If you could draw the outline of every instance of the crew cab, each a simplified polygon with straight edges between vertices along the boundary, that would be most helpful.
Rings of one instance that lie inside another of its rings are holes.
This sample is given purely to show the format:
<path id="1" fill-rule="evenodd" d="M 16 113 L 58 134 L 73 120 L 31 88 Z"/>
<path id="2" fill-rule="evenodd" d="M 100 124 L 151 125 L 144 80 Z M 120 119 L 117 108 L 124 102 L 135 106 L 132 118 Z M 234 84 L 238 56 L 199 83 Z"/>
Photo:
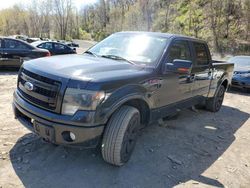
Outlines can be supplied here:
<path id="1" fill-rule="evenodd" d="M 14 93 L 13 107 L 16 118 L 26 127 L 48 141 L 56 144 L 92 147 L 101 144 L 101 152 L 104 160 L 109 163 L 118 166 L 125 164 L 129 159 L 134 148 L 139 132 L 149 123 L 173 114 L 176 110 L 191 107 L 195 105 L 200 105 L 213 112 L 219 111 L 222 105 L 224 94 L 231 81 L 233 70 L 233 64 L 224 62 L 214 63 L 212 59 L 206 42 L 197 39 L 179 35 L 148 32 L 120 32 L 111 35 L 91 48 L 81 55 L 68 55 L 57 57 L 42 58 L 24 63 L 20 70 L 16 89 Z"/>

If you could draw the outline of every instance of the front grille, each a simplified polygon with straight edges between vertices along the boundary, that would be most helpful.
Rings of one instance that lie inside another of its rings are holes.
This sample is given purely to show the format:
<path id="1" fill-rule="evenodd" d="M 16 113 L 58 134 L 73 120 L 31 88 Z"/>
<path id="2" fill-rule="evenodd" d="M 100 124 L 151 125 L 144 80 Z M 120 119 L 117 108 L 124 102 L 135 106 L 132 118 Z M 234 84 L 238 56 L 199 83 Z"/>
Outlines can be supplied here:
<path id="1" fill-rule="evenodd" d="M 22 68 L 22 69 L 19 76 L 18 83 L 18 89 L 24 99 L 33 104 L 40 107 L 51 110 L 55 110 L 56 107 L 58 94 L 61 86 L 61 83 L 57 81 L 34 73 Z M 28 90 L 25 86 L 25 82 L 30 82 L 33 86 L 32 90 Z"/>

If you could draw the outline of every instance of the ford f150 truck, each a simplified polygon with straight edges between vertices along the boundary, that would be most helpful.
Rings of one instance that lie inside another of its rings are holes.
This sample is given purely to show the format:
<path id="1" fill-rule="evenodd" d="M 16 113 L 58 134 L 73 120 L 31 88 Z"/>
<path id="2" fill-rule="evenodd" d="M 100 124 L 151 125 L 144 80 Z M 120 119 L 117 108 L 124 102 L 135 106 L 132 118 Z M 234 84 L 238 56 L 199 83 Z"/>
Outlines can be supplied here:
<path id="1" fill-rule="evenodd" d="M 14 93 L 13 107 L 16 118 L 26 127 L 48 141 L 56 144 L 92 147 L 100 144 L 102 156 L 105 161 L 114 165 L 120 166 L 128 161 L 134 148 L 138 134 L 144 126 L 159 119 L 175 113 L 177 109 L 187 108 L 196 105 L 202 105 L 207 109 L 215 113 L 221 108 L 225 92 L 231 81 L 233 70 L 233 65 L 225 62 L 219 63 L 213 62 L 206 42 L 197 39 L 179 35 L 147 32 L 120 32 L 111 35 L 91 48 L 81 55 L 68 55 L 57 57 L 42 58 L 25 62 L 21 68 L 18 76 L 17 87 Z"/>

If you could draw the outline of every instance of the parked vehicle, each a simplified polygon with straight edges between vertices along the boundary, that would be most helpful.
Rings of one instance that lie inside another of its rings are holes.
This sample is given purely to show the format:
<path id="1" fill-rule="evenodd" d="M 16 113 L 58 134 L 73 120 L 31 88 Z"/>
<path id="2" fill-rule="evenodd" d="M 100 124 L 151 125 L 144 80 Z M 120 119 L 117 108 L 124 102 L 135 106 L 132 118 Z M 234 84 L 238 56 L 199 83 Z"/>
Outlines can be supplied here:
<path id="1" fill-rule="evenodd" d="M 66 42 L 66 43 L 69 47 L 74 48 L 78 47 L 79 49 L 79 44 L 78 44 L 74 42 Z"/>
<path id="2" fill-rule="evenodd" d="M 29 43 L 37 42 L 38 41 L 42 41 L 42 38 L 28 38 L 27 41 Z"/>
<path id="3" fill-rule="evenodd" d="M 73 49 L 66 45 L 61 43 L 56 42 L 44 41 L 36 41 L 38 42 L 31 43 L 31 45 L 36 46 L 38 48 L 40 48 L 45 49 L 50 51 L 51 55 L 55 55 L 72 54 L 76 54 L 76 49 Z"/>
<path id="4" fill-rule="evenodd" d="M 23 35 L 11 35 L 13 36 L 9 36 L 9 38 L 19 39 L 20 40 L 27 41 L 28 37 L 29 36 Z"/>
<path id="5" fill-rule="evenodd" d="M 237 88 L 242 89 L 248 91 L 250 91 L 250 56 L 237 56 L 233 57 L 228 60 L 230 63 L 234 63 L 234 74 L 232 80 L 231 87 L 233 88 Z"/>
<path id="6" fill-rule="evenodd" d="M 198 104 L 213 112 L 219 111 L 222 105 L 225 91 L 230 83 L 233 72 L 233 64 L 227 63 L 213 63 L 207 44 L 203 41 L 188 37 L 171 34 L 140 32 L 121 32 L 112 35 L 97 44 L 81 55 L 60 56 L 30 61 L 23 65 L 18 77 L 18 87 L 15 92 L 13 105 L 16 118 L 25 126 L 48 141 L 57 144 L 70 145 L 95 146 L 101 143 L 101 152 L 105 161 L 114 165 L 120 166 L 128 161 L 134 148 L 138 134 L 144 126 L 159 119 L 175 113 L 178 109 L 187 108 Z"/>
<path id="7" fill-rule="evenodd" d="M 5 37 L 0 37 L 0 67 L 20 67 L 24 61 L 37 58 L 48 56 L 50 56 L 50 55 L 49 51 L 37 48 L 33 46 L 32 46 L 26 42 L 16 39 Z"/>

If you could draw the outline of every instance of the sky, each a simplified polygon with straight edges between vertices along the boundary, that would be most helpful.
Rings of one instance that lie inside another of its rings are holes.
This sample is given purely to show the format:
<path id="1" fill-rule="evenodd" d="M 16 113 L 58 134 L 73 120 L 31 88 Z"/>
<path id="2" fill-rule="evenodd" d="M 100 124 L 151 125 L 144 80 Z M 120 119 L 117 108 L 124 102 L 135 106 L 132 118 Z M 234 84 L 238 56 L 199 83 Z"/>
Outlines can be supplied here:
<path id="1" fill-rule="evenodd" d="M 32 1 L 30 0 L 0 0 L 0 10 L 3 9 L 11 7 L 16 4 L 28 4 Z M 89 4 L 94 3 L 97 1 L 95 0 L 72 0 L 72 1 L 75 5 L 75 6 L 79 8 L 83 6 Z"/>

